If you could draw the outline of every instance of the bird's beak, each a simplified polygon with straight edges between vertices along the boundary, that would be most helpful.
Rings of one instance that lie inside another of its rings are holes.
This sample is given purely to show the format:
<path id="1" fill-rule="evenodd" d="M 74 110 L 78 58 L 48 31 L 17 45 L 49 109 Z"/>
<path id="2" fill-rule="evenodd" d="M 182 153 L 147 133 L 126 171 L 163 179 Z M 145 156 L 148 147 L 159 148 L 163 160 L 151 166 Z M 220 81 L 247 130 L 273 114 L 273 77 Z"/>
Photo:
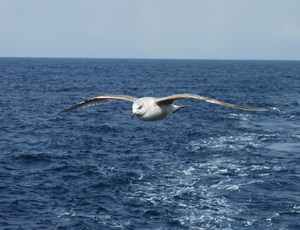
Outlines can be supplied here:
<path id="1" fill-rule="evenodd" d="M 134 111 L 131 115 L 131 120 L 136 114 Z"/>

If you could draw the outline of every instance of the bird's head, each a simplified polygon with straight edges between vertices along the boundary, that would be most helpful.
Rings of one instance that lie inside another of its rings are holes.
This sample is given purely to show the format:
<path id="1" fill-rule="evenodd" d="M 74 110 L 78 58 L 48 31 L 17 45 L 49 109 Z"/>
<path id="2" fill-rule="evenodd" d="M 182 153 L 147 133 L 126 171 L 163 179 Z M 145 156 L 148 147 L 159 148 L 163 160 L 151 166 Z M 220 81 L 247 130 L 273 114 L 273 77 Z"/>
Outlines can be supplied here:
<path id="1" fill-rule="evenodd" d="M 142 116 L 146 111 L 145 105 L 144 105 L 143 101 L 139 100 L 137 100 L 133 103 L 132 108 L 132 112 L 131 117 L 132 119 L 135 115 L 139 116 Z"/>

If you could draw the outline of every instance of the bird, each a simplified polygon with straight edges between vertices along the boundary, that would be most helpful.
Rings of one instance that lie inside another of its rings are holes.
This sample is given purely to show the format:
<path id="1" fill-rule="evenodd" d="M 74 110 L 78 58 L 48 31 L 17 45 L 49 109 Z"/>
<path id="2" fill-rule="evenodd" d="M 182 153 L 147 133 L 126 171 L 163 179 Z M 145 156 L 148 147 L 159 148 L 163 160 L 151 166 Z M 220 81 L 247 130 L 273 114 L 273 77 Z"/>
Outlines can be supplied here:
<path id="1" fill-rule="evenodd" d="M 132 102 L 132 109 L 131 118 L 137 116 L 140 120 L 147 121 L 156 121 L 161 120 L 165 118 L 169 115 L 189 106 L 183 105 L 184 106 L 175 105 L 174 103 L 181 100 L 189 99 L 193 99 L 200 100 L 215 104 L 229 107 L 242 110 L 253 111 L 267 111 L 267 109 L 253 108 L 245 107 L 228 103 L 205 97 L 194 94 L 176 94 L 165 97 L 160 98 L 152 97 L 144 97 L 138 98 L 126 95 L 102 95 L 91 98 L 83 101 L 69 108 L 62 111 L 63 112 L 69 112 L 84 108 L 90 106 L 107 103 L 113 100 L 123 100 L 127 101 Z"/>

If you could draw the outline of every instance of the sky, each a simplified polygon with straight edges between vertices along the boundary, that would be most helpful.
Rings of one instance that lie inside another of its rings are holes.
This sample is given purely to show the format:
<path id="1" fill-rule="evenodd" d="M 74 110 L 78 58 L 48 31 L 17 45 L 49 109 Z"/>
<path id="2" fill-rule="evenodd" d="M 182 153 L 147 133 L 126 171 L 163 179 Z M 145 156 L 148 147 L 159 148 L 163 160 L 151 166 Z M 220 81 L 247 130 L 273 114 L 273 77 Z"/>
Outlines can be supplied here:
<path id="1" fill-rule="evenodd" d="M 25 0 L 0 0 L 0 57 L 52 57 L 107 58 L 151 58 L 174 59 L 227 59 L 282 60 L 300 60 L 300 0 Z"/>

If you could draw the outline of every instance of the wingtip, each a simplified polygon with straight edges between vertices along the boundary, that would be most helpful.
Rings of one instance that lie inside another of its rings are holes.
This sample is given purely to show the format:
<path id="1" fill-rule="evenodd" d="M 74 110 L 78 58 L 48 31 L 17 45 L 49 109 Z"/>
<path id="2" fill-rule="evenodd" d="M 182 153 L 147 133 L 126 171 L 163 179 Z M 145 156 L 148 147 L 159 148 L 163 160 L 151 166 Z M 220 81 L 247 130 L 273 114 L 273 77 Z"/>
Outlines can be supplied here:
<path id="1" fill-rule="evenodd" d="M 63 114 L 64 113 L 69 112 L 69 109 L 65 109 L 65 110 L 59 112 L 59 114 Z"/>
<path id="2" fill-rule="evenodd" d="M 79 105 L 78 104 L 76 105 L 75 105 L 60 112 L 60 114 L 63 113 L 71 112 L 77 110 L 81 108 L 77 106 Z"/>
<path id="3" fill-rule="evenodd" d="M 263 112 L 270 111 L 268 109 L 257 109 L 257 111 Z"/>
<path id="4" fill-rule="evenodd" d="M 239 109 L 250 111 L 261 112 L 265 112 L 269 110 L 267 109 L 253 108 L 249 108 L 243 109 L 245 108 L 241 108 Z"/>
<path id="5" fill-rule="evenodd" d="M 58 113 L 60 114 L 64 113 L 69 112 L 67 108 L 66 110 L 64 110 Z"/>

